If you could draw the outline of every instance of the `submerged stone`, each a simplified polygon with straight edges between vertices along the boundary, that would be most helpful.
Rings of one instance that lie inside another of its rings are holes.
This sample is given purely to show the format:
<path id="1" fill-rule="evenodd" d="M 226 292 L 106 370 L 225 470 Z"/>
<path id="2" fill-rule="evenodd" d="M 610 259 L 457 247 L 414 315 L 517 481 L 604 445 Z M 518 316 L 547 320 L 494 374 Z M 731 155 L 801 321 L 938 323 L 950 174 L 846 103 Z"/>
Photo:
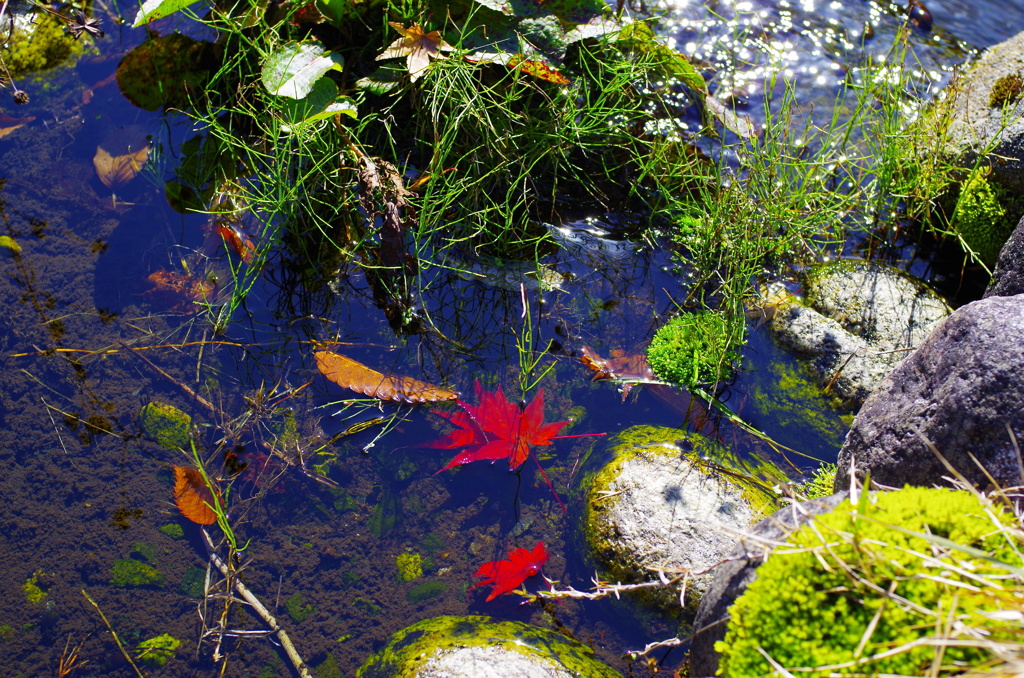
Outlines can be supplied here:
<path id="1" fill-rule="evenodd" d="M 764 296 L 776 308 L 768 326 L 775 339 L 803 359 L 814 381 L 847 408 L 856 409 L 910 350 L 922 343 L 939 321 L 953 312 L 940 297 L 921 282 L 897 269 L 867 262 L 843 260 L 822 265 L 808 275 L 805 284 L 806 297 L 802 302 L 794 296 L 774 289 Z"/>
<path id="2" fill-rule="evenodd" d="M 606 580 L 635 584 L 656 579 L 654 569 L 664 569 L 671 578 L 675 572 L 703 570 L 717 563 L 734 547 L 735 537 L 767 513 L 774 511 L 776 498 L 770 489 L 772 483 L 757 477 L 755 473 L 777 481 L 783 474 L 771 468 L 743 469 L 720 445 L 699 435 L 672 428 L 637 426 L 622 432 L 610 441 L 611 460 L 588 478 L 585 496 L 584 538 L 593 557 Z M 680 587 L 644 589 L 636 594 L 648 604 L 667 611 L 679 611 Z M 700 596 L 710 583 L 710 574 L 688 580 L 685 604 L 690 617 L 694 613 Z"/>
<path id="3" fill-rule="evenodd" d="M 359 678 L 505 678 L 511 676 L 529 676 L 533 678 L 567 678 L 581 676 L 592 678 L 621 678 L 621 674 L 596 660 L 591 649 L 557 632 L 515 621 L 496 621 L 486 616 L 441 616 L 420 621 L 392 635 L 387 646 L 366 660 L 356 673 Z"/>

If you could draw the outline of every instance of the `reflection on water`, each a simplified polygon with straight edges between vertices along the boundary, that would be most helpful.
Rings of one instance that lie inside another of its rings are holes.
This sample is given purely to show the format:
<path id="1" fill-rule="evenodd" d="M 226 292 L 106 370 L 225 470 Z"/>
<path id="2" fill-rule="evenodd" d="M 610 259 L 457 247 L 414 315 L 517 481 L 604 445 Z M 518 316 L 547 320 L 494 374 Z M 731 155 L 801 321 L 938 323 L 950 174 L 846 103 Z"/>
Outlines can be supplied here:
<path id="1" fill-rule="evenodd" d="M 565 627 L 622 671 L 647 676 L 646 667 L 623 660 L 624 651 L 676 633 L 672 619 L 648 619 L 640 626 L 609 604 L 560 603 L 537 608 L 505 595 L 485 604 L 485 592 L 467 590 L 480 564 L 542 539 L 552 556 L 544 572 L 566 586 L 589 587 L 579 549 L 569 543 L 576 515 L 563 513 L 531 460 L 518 474 L 482 461 L 435 476 L 451 454 L 421 446 L 447 430 L 429 406 L 369 402 L 321 378 L 311 356 L 327 346 L 378 370 L 449 385 L 471 398 L 474 379 L 502 385 L 513 401 L 546 387 L 547 421 L 575 420 L 563 433 L 614 432 L 635 424 L 687 426 L 717 437 L 742 455 L 769 454 L 766 443 L 681 394 L 638 387 L 624 399 L 612 382 L 596 381 L 581 359 L 584 345 L 600 356 L 639 354 L 664 317 L 691 292 L 685 270 L 638 234 L 629 216 L 610 214 L 551 228 L 562 249 L 545 257 L 542 270 L 521 270 L 488 261 L 453 261 L 418 278 L 419 296 L 403 311 L 418 322 L 419 334 L 397 338 L 364 271 L 345 268 L 327 280 L 300 255 L 287 253 L 264 271 L 222 335 L 193 306 L 153 294 L 150 276 L 160 270 L 192 275 L 218 287 L 231 277 L 225 250 L 209 246 L 208 218 L 169 210 L 163 188 L 194 129 L 182 116 L 151 114 L 128 106 L 111 77 L 119 59 L 143 34 L 110 29 L 101 53 L 25 87 L 36 93 L 17 117 L 35 119 L 3 139 L 0 149 L 0 233 L 18 245 L 0 250 L 2 320 L 0 412 L 0 528 L 5 576 L 0 579 L 0 676 L 51 674 L 69 637 L 90 661 L 73 675 L 134 676 L 81 589 L 88 590 L 126 646 L 166 633 L 186 641 L 176 658 L 154 676 L 212 675 L 212 638 L 195 651 L 205 626 L 196 612 L 207 560 L 197 525 L 183 522 L 173 504 L 171 467 L 190 460 L 139 434 L 139 413 L 150 402 L 170 403 L 193 418 L 196 446 L 230 489 L 231 517 L 246 548 L 241 559 L 244 581 L 289 629 L 305 659 L 315 665 L 332 662 L 347 676 L 396 629 L 428 616 L 471 612 Z M 757 101 L 767 68 L 777 68 L 797 85 L 802 105 L 828 111 L 853 61 L 887 54 L 902 24 L 899 8 L 873 3 L 679 3 L 671 7 L 660 28 L 683 50 L 713 67 L 717 92 Z M 936 28 L 910 34 L 927 88 L 940 84 L 966 53 L 956 38 L 981 46 L 1002 38 L 1011 22 L 992 19 L 1019 10 L 1014 3 L 930 3 Z M 829 418 L 818 431 L 793 433 L 779 409 L 765 408 L 758 361 L 786 362 L 757 334 L 745 352 L 744 372 L 723 396 L 732 408 L 777 440 L 820 458 L 835 455 L 839 425 Z M 129 123 L 145 130 L 154 148 L 143 172 L 113 193 L 96 176 L 92 160 L 103 138 Z M 265 637 L 241 634 L 223 639 L 229 676 L 290 675 L 285 660 Z M 555 441 L 539 458 L 558 494 L 570 495 L 595 438 Z M 164 584 L 130 589 L 111 585 L 111 568 L 121 558 L 162 572 Z M 231 629 L 253 632 L 264 625 L 237 604 L 228 615 Z M 523 347 L 535 351 L 536 363 L 522 363 Z M 793 466 L 808 469 L 815 463 L 795 455 Z M 683 657 L 677 650 L 664 664 L 674 668 Z"/>

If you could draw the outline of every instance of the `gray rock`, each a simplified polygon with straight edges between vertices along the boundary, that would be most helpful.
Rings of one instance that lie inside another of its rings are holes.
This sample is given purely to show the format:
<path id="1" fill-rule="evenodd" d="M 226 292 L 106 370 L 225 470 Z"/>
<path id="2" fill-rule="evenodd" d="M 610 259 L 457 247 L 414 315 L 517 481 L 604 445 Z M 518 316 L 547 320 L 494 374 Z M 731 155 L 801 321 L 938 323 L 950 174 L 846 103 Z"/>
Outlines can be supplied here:
<path id="1" fill-rule="evenodd" d="M 694 623 L 696 632 L 690 647 L 690 674 L 696 676 L 714 676 L 717 672 L 720 655 L 714 649 L 715 642 L 724 639 L 727 627 L 728 609 L 756 577 L 756 569 L 764 561 L 771 549 L 766 544 L 782 541 L 789 533 L 808 522 L 813 517 L 832 510 L 848 497 L 848 492 L 842 492 L 828 497 L 812 500 L 781 509 L 758 523 L 749 531 L 750 537 L 741 538 L 730 556 L 741 556 L 716 568 L 712 582 L 700 603 Z"/>
<path id="2" fill-rule="evenodd" d="M 1000 296 L 1013 296 L 1024 292 L 1024 219 L 1023 217 L 1001 250 L 990 282 L 990 283 L 983 297 Z"/>
<path id="3" fill-rule="evenodd" d="M 848 487 L 850 462 L 854 459 L 858 474 L 870 471 L 872 480 L 890 486 L 944 484 L 942 477 L 950 474 L 919 434 L 925 436 L 947 460 L 971 482 L 986 488 L 990 480 L 971 459 L 972 454 L 1003 488 L 1023 484 L 1016 453 L 1007 426 L 1023 444 L 1024 440 L 1024 294 L 1010 297 L 993 296 L 964 306 L 941 324 L 932 335 L 881 384 L 859 411 L 839 456 L 836 488 Z"/>
<path id="4" fill-rule="evenodd" d="M 611 444 L 613 458 L 594 475 L 587 490 L 584 520 L 586 542 L 604 577 L 613 582 L 634 583 L 657 580 L 654 569 L 701 571 L 720 561 L 735 544 L 735 535 L 745 532 L 775 501 L 730 475 L 715 472 L 699 459 L 720 459 L 722 449 L 703 437 L 678 429 L 637 426 L 619 434 Z M 680 589 L 655 588 L 637 592 L 641 601 L 674 614 L 680 611 Z M 691 617 L 702 592 L 710 585 L 710 574 L 691 579 L 687 584 L 686 609 Z"/>
<path id="5" fill-rule="evenodd" d="M 1005 109 L 990 107 L 990 96 L 995 82 L 1004 76 L 1024 73 L 1024 33 L 989 48 L 982 57 L 950 85 L 946 95 L 951 98 L 952 116 L 948 126 L 949 141 L 948 152 L 955 156 L 962 156 L 962 166 L 971 167 L 981 150 L 990 149 L 991 157 L 999 157 L 999 162 L 992 162 L 992 179 L 1016 192 L 1024 191 L 1024 97 Z"/>
<path id="6" fill-rule="evenodd" d="M 823 265 L 807 276 L 805 304 L 791 296 L 778 302 L 768 328 L 777 341 L 803 358 L 815 382 L 850 408 L 858 408 L 884 378 L 906 355 L 910 349 L 921 343 L 940 320 L 952 313 L 947 304 L 924 284 L 896 269 L 866 262 L 844 260 Z"/>

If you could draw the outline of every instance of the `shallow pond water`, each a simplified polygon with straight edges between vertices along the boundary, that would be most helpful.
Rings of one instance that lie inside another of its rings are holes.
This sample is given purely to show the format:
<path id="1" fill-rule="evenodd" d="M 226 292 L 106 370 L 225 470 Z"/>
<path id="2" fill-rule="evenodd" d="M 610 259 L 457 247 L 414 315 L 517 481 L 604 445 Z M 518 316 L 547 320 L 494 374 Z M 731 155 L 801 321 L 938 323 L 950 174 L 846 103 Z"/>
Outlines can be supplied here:
<path id="1" fill-rule="evenodd" d="M 328 347 L 382 371 L 448 384 L 472 400 L 474 379 L 502 385 L 514 401 L 535 377 L 544 388 L 547 420 L 573 420 L 563 434 L 614 433 L 636 424 L 688 427 L 716 436 L 742 455 L 766 453 L 765 444 L 684 395 L 639 386 L 624 398 L 615 384 L 596 380 L 580 359 L 584 346 L 601 356 L 639 353 L 687 288 L 685 270 L 651 243 L 629 240 L 628 219 L 605 216 L 552 233 L 563 247 L 544 260 L 556 289 L 544 289 L 532 277 L 479 262 L 472 275 L 441 271 L 422 281 L 420 305 L 410 310 L 427 328 L 416 337 L 396 338 L 371 284 L 357 267 L 317 276 L 286 248 L 256 279 L 252 290 L 222 334 L 174 289 L 154 290 L 154 275 L 188 271 L 229 279 L 225 252 L 209 245 L 208 218 L 175 213 L 168 206 L 163 187 L 194 130 L 186 117 L 145 112 L 128 104 L 111 78 L 118 62 L 145 34 L 108 24 L 108 37 L 74 66 L 20 82 L 33 101 L 7 112 L 27 123 L 0 140 L 0 217 L 15 246 L 1 249 L 3 329 L 0 335 L 0 486 L 5 501 L 0 515 L 0 678 L 55 673 L 67 640 L 89 661 L 72 675 L 134 676 L 85 590 L 127 647 L 166 632 L 184 641 L 174 660 L 147 674 L 169 676 L 214 675 L 213 638 L 196 647 L 203 630 L 196 592 L 208 559 L 197 526 L 182 519 L 173 502 L 173 467 L 189 460 L 156 444 L 141 431 L 140 412 L 150 402 L 168 403 L 192 416 L 199 450 L 238 475 L 232 487 L 233 521 L 248 546 L 242 555 L 245 581 L 289 630 L 301 654 L 322 675 L 350 675 L 395 630 L 435 614 L 486 614 L 566 629 L 625 675 L 651 675 L 648 665 L 623 655 L 678 631 L 672 618 L 634 617 L 628 606 L 572 601 L 528 606 L 512 595 L 486 602 L 483 589 L 468 590 L 479 565 L 542 539 L 552 556 L 543 571 L 563 584 L 586 590 L 591 576 L 576 540 L 573 489 L 586 455 L 602 438 L 564 439 L 536 453 L 552 488 L 529 459 L 519 474 L 482 462 L 437 474 L 456 451 L 424 447 L 447 430 L 431 406 L 379 405 L 319 376 L 313 354 Z M 689 52 L 738 77 L 730 85 L 753 97 L 767 61 L 734 52 L 721 38 L 739 30 L 731 18 L 763 12 L 763 45 L 781 46 L 808 106 L 832 105 L 844 67 L 861 56 L 855 32 L 871 21 L 880 45 L 899 27 L 898 10 L 868 2 L 778 5 L 756 2 L 735 7 L 730 3 L 681 3 L 668 11 L 663 30 Z M 794 431 L 789 419 L 771 408 L 772 369 L 793 369 L 789 358 L 755 327 L 738 376 L 722 399 L 750 424 L 807 456 L 787 456 L 793 478 L 836 454 L 843 423 L 835 414 L 818 432 Z M 912 36 L 938 83 L 968 51 L 1009 37 L 1022 3 L 931 2 L 937 30 Z M 104 139 L 126 127 L 154 138 L 154 151 L 139 177 L 113 190 L 98 180 L 93 159 Z M 285 657 L 267 638 L 256 635 L 224 639 L 228 676 L 292 676 Z M 151 565 L 164 579 L 137 589 L 111 584 L 119 559 Z M 402 554 L 419 554 L 423 574 L 405 582 L 399 566 Z M 254 631 L 263 625 L 236 605 L 231 626 Z M 520 363 L 522 341 L 541 351 L 537 366 Z M 669 671 L 684 661 L 682 650 L 655 655 Z M 897 259 L 920 274 L 932 275 L 910 252 Z M 725 67 L 738 55 L 759 68 Z M 162 30 L 197 30 L 171 21 Z M 563 513 L 553 491 L 569 504 Z"/>

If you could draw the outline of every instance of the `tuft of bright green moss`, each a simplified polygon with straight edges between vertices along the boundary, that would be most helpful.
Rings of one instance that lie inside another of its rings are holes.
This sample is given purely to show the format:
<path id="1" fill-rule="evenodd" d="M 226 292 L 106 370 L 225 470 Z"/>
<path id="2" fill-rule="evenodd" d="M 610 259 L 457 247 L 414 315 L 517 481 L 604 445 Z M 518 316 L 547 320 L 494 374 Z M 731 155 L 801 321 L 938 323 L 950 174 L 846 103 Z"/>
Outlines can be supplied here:
<path id="1" fill-rule="evenodd" d="M 1007 105 L 1016 103 L 1024 92 L 1024 79 L 1020 72 L 1005 75 L 996 80 L 990 93 L 989 106 L 993 108 L 1002 108 Z"/>
<path id="2" fill-rule="evenodd" d="M 296 593 L 285 602 L 286 609 L 291 617 L 296 623 L 300 623 L 316 612 L 316 608 L 312 604 L 303 604 L 303 595 L 300 593 Z"/>
<path id="3" fill-rule="evenodd" d="M 140 426 L 143 432 L 147 437 L 166 449 L 176 451 L 189 448 L 191 439 L 192 425 L 192 420 L 189 415 L 170 405 L 156 401 L 153 401 L 144 406 L 140 413 Z"/>
<path id="4" fill-rule="evenodd" d="M 404 582 L 408 582 L 423 576 L 423 560 L 419 553 L 401 553 L 396 558 L 396 566 L 399 579 Z"/>
<path id="5" fill-rule="evenodd" d="M 738 356 L 737 350 L 743 343 L 743 328 L 741 324 L 731 322 L 724 314 L 712 311 L 701 311 L 687 314 L 672 320 L 657 331 L 647 350 L 648 363 L 659 379 L 686 388 L 713 385 L 727 378 L 732 372 L 734 363 Z"/>
<path id="6" fill-rule="evenodd" d="M 994 264 L 1003 245 L 1015 227 L 1019 217 L 1014 208 L 1015 200 L 1008 190 L 988 178 L 992 169 L 985 167 L 975 171 L 963 185 L 951 222 L 951 227 L 977 255 L 980 261 L 989 266 Z"/>
<path id="7" fill-rule="evenodd" d="M 418 603 L 431 598 L 441 595 L 447 591 L 448 587 L 444 582 L 438 581 L 428 581 L 417 585 L 408 591 L 405 596 L 407 601 L 414 603 Z"/>
<path id="8" fill-rule="evenodd" d="M 152 668 L 162 668 L 169 661 L 174 658 L 177 649 L 183 641 L 165 633 L 143 641 L 136 646 L 136 660 L 143 664 Z"/>
<path id="9" fill-rule="evenodd" d="M 150 565 L 130 558 L 123 558 L 116 561 L 111 569 L 111 584 L 118 587 L 141 586 L 150 586 L 163 587 L 166 580 L 165 575 Z"/>
<path id="10" fill-rule="evenodd" d="M 756 579 L 728 610 L 731 618 L 725 639 L 715 644 L 722 656 L 719 673 L 734 678 L 777 675 L 764 655 L 783 667 L 834 667 L 798 673 L 811 678 L 840 675 L 962 675 L 963 667 L 978 663 L 987 656 L 982 650 L 956 644 L 957 630 L 983 619 L 993 640 L 999 639 L 999 628 L 1021 634 L 1010 625 L 984 618 L 986 613 L 1005 607 L 1013 596 L 1003 588 L 978 587 L 982 577 L 1005 581 L 1008 570 L 992 563 L 991 558 L 1019 568 L 1023 563 L 1017 547 L 999 527 L 1013 525 L 1013 516 L 982 504 L 973 494 L 961 491 L 907 487 L 899 491 L 869 495 L 855 507 L 847 501 L 790 535 L 787 546 L 777 548 L 758 570 Z M 930 674 L 936 646 L 913 642 L 939 634 L 946 620 L 955 620 L 938 673 Z M 949 542 L 985 552 L 985 557 L 946 547 Z M 928 541 L 925 533 L 950 542 Z"/>
<path id="11" fill-rule="evenodd" d="M 184 537 L 184 530 L 180 524 L 176 523 L 170 523 L 157 528 L 164 534 L 173 539 L 180 539 Z"/>
<path id="12" fill-rule="evenodd" d="M 831 496 L 834 492 L 834 487 L 837 470 L 837 465 L 825 462 L 821 464 L 814 472 L 811 478 L 801 486 L 802 492 L 807 499 L 813 499 Z"/>
<path id="13" fill-rule="evenodd" d="M 37 570 L 21 585 L 27 602 L 31 604 L 39 604 L 49 593 L 42 589 L 38 584 L 39 579 L 45 574 L 41 570 Z"/>

